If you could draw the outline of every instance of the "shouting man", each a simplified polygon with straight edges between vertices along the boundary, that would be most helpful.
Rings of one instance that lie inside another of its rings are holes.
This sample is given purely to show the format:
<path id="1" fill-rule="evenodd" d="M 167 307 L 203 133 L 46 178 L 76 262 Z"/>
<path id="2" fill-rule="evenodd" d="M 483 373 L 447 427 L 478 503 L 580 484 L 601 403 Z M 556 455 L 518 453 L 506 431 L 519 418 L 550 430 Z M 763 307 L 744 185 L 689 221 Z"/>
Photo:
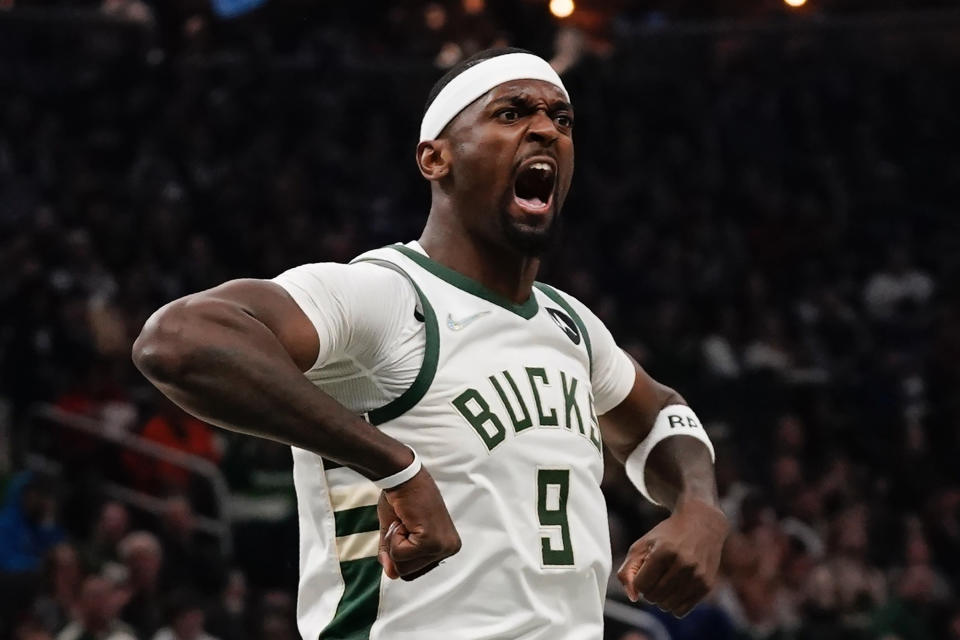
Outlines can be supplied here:
<path id="1" fill-rule="evenodd" d="M 693 411 L 675 391 L 655 381 L 619 348 L 601 321 L 575 298 L 535 280 L 542 254 L 550 245 L 572 179 L 574 111 L 562 81 L 545 60 L 519 49 L 485 50 L 448 72 L 430 91 L 415 160 L 433 190 L 429 215 L 420 240 L 369 251 L 347 264 L 319 263 L 294 268 L 271 281 L 239 280 L 171 302 L 152 316 L 134 346 L 134 361 L 149 379 L 186 411 L 221 427 L 291 444 L 301 529 L 298 619 L 303 638 L 416 640 L 601 639 L 604 595 L 611 561 L 605 503 L 600 488 L 605 443 L 643 496 L 670 509 L 672 514 L 632 546 L 618 576 L 627 591 L 681 617 L 703 598 L 714 582 L 728 525 L 717 503 L 710 442 Z"/>

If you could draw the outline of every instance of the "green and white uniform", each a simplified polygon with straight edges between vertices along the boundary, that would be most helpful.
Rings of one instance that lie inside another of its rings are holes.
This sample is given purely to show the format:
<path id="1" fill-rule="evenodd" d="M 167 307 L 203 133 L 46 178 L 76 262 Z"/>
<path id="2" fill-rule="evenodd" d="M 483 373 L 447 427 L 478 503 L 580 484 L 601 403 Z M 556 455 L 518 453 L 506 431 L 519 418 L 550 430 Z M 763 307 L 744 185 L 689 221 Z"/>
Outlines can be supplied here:
<path id="1" fill-rule="evenodd" d="M 463 542 L 461 551 L 421 578 L 410 582 L 386 579 L 376 558 L 379 538 L 376 506 L 380 491 L 360 474 L 295 447 L 294 476 L 298 495 L 301 543 L 298 625 L 304 638 L 371 638 L 375 640 L 601 639 L 602 609 L 611 560 L 605 503 L 600 488 L 603 467 L 598 416 L 623 401 L 634 381 L 634 369 L 600 321 L 579 302 L 539 282 L 527 303 L 513 304 L 466 277 L 430 260 L 416 242 L 367 252 L 348 265 L 318 264 L 295 268 L 274 279 L 289 292 L 317 328 L 321 347 L 316 365 L 306 374 L 316 385 L 396 439 L 414 447 L 436 481 Z"/>

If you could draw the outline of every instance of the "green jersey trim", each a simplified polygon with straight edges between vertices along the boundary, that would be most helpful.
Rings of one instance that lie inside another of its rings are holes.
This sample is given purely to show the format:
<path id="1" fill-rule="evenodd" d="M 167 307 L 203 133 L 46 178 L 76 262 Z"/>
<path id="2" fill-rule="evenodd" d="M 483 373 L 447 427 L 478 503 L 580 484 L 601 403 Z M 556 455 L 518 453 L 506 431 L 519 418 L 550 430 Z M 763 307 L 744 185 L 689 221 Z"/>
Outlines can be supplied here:
<path id="1" fill-rule="evenodd" d="M 569 303 L 562 295 L 549 285 L 539 282 L 535 282 L 534 286 L 556 303 L 561 306 L 566 313 L 572 318 L 583 336 L 584 342 L 588 357 L 590 375 L 592 380 L 593 365 L 591 341 L 585 325 L 581 318 Z"/>
<path id="2" fill-rule="evenodd" d="M 462 274 L 436 262 L 424 255 L 403 245 L 392 245 L 388 247 L 405 255 L 427 271 L 451 285 L 467 293 L 480 298 L 498 306 L 527 320 L 533 318 L 540 310 L 535 296 L 532 292 L 527 301 L 521 304 L 517 304 L 490 290 L 480 283 Z"/>
<path id="3" fill-rule="evenodd" d="M 404 275 L 414 288 L 421 304 L 425 327 L 425 345 L 424 358 L 417 376 L 412 385 L 402 394 L 382 407 L 370 411 L 367 415 L 368 421 L 374 425 L 382 424 L 400 416 L 412 408 L 423 398 L 433 381 L 437 370 L 439 355 L 439 330 L 435 313 L 426 296 L 412 278 L 397 265 L 386 260 L 363 258 L 355 262 L 369 262 L 390 268 Z"/>

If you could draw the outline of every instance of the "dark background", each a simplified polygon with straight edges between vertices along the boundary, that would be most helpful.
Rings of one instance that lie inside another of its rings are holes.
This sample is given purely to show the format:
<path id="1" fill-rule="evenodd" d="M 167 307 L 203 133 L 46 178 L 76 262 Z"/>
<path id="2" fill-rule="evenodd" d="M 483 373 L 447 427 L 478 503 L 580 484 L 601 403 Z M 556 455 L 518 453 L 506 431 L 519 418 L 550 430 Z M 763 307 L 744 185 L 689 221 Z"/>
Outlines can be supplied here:
<path id="1" fill-rule="evenodd" d="M 0 634 L 33 640 L 57 637 L 73 619 L 150 640 L 161 627 L 186 640 L 201 626 L 223 640 L 292 638 L 298 537 L 287 448 L 208 428 L 161 399 L 130 365 L 129 347 L 148 315 L 169 300 L 235 277 L 269 277 L 304 262 L 344 261 L 369 248 L 419 236 L 430 194 L 415 169 L 413 152 L 426 92 L 446 66 L 488 45 L 527 46 L 560 66 L 577 111 L 577 165 L 562 242 L 540 277 L 586 301 L 653 376 L 679 389 L 704 419 L 717 447 L 720 488 L 734 530 L 724 554 L 721 583 L 711 598 L 681 623 L 650 609 L 674 640 L 726 638 L 929 640 L 960 639 L 960 427 L 956 360 L 960 353 L 960 233 L 960 13 L 955 2 L 812 0 L 797 10 L 779 2 L 579 2 L 571 18 L 556 20 L 541 1 L 331 3 L 275 0 L 229 19 L 206 2 L 2 2 L 0 10 L 0 474 L 7 493 L 0 508 Z M 641 500 L 614 463 L 605 477 L 615 558 L 664 514 Z M 624 640 L 664 637 L 655 621 L 630 624 L 610 618 L 607 637 Z M 190 472 L 134 442 L 170 447 L 211 463 Z"/>

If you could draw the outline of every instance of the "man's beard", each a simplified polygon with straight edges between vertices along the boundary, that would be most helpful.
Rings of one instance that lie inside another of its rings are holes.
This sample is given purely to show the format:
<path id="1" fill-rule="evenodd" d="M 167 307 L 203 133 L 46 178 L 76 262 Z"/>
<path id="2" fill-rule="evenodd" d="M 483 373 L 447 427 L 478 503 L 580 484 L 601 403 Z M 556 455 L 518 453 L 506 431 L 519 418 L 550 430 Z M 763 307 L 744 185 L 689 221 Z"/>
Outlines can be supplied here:
<path id="1" fill-rule="evenodd" d="M 523 225 L 511 215 L 506 208 L 502 208 L 500 219 L 506 241 L 510 248 L 522 255 L 530 257 L 539 257 L 552 251 L 559 243 L 559 238 L 562 224 L 559 211 L 556 211 L 548 226 L 544 228 L 533 228 Z"/>

